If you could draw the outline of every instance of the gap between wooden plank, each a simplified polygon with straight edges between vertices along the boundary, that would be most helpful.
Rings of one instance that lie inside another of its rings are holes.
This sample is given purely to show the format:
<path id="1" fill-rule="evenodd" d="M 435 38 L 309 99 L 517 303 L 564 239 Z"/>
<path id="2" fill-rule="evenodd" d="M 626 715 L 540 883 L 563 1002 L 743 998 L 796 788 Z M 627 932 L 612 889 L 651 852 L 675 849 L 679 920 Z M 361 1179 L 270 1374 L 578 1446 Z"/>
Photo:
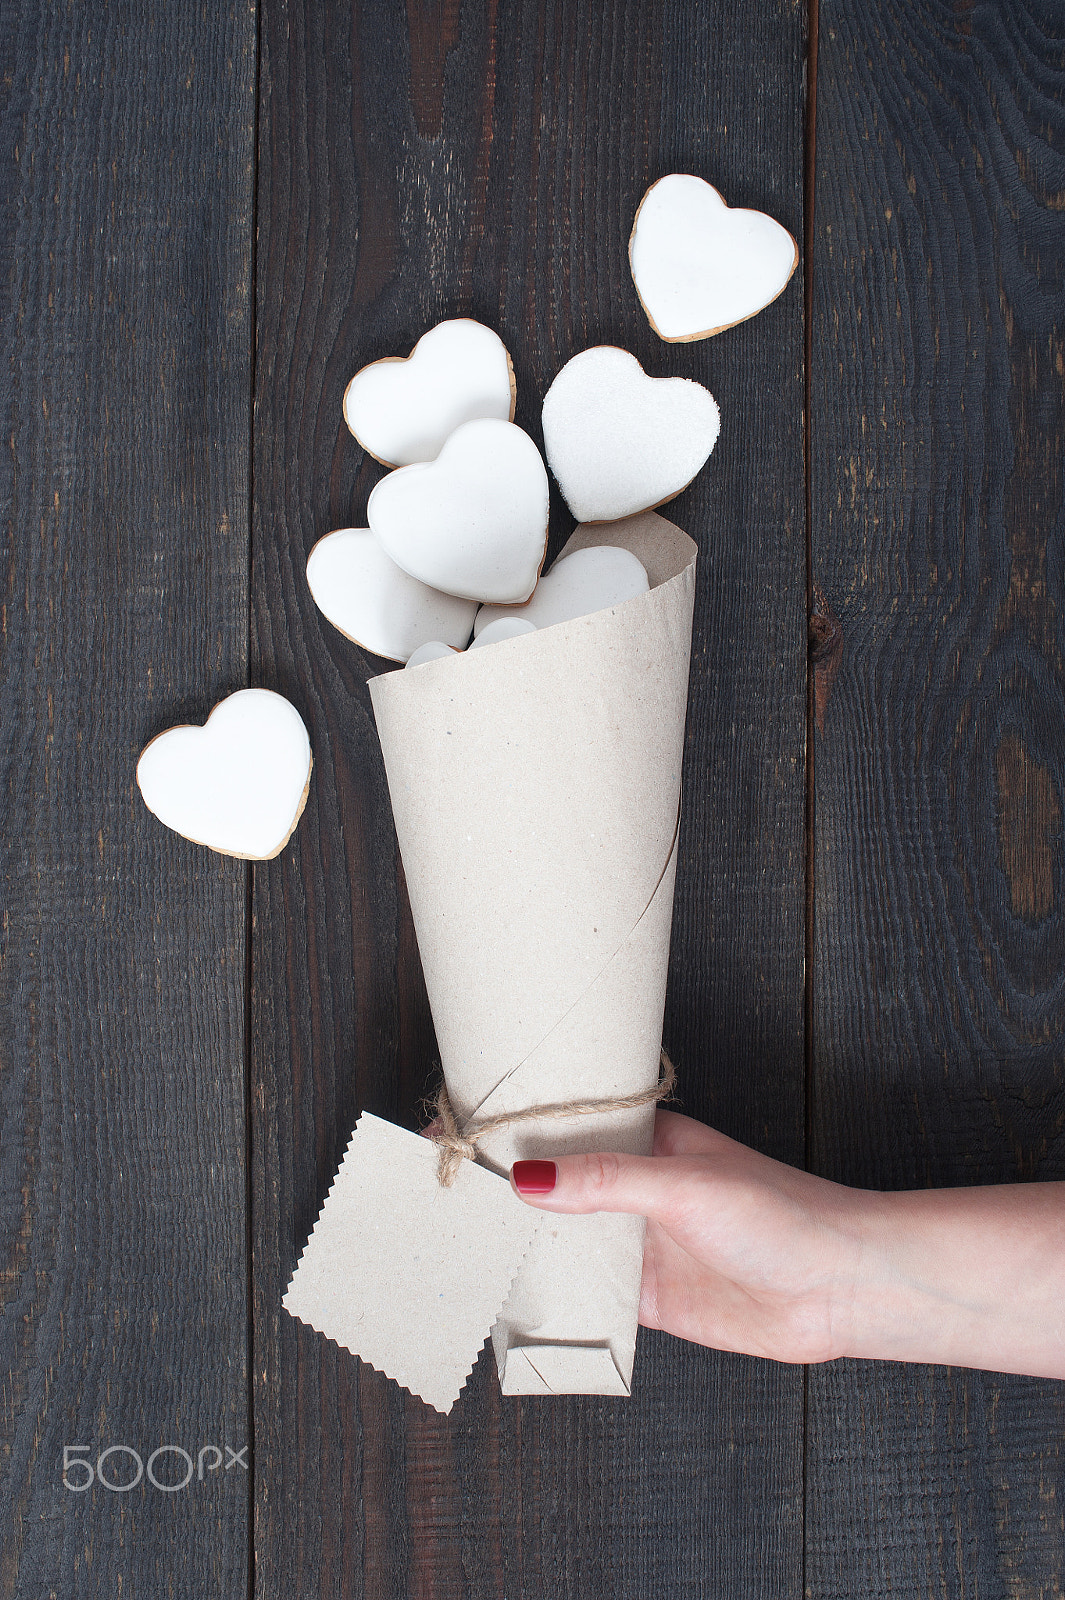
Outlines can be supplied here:
<path id="1" fill-rule="evenodd" d="M 806 891 L 804 936 L 804 1167 L 809 1168 L 811 1141 L 811 1099 L 813 1060 L 813 968 L 815 897 L 814 825 L 815 815 L 815 707 L 812 620 L 814 615 L 811 433 L 814 224 L 816 193 L 816 139 L 819 0 L 807 0 L 807 90 L 804 168 L 803 252 L 804 328 L 804 423 L 803 428 L 805 511 L 807 646 L 806 768 L 805 773 Z M 809 1366 L 804 1364 L 802 1390 L 801 1477 L 802 1485 L 800 1570 L 802 1596 L 807 1594 L 807 1546 L 806 1529 L 809 1404 Z"/>
<path id="2" fill-rule="evenodd" d="M 247 1559 L 247 1600 L 255 1600 L 257 1584 L 255 1522 L 256 1497 L 255 1404 L 254 1362 L 255 1354 L 254 1236 L 253 1217 L 253 1014 L 254 862 L 248 861 L 245 879 L 244 1071 L 245 1168 L 246 1334 L 248 1478 Z M 246 682 L 252 688 L 252 577 L 254 554 L 256 357 L 257 353 L 258 256 L 259 154 L 262 24 L 262 6 L 255 0 L 254 104 L 252 125 L 251 230 L 249 273 L 249 346 L 247 528 Z"/>
<path id="3" fill-rule="evenodd" d="M 811 387 L 814 225 L 816 190 L 816 115 L 818 0 L 808 0 L 807 98 L 805 140 L 803 274 L 804 302 L 804 471 L 806 534 L 806 596 L 808 630 L 814 615 L 811 435 Z M 815 789 L 813 636 L 809 634 L 807 643 L 806 852 L 805 969 L 804 973 L 805 1099 L 804 1161 L 808 1163 L 810 1148 L 810 1118 L 809 1109 L 813 1036 L 812 969 L 815 896 L 814 830 Z"/>

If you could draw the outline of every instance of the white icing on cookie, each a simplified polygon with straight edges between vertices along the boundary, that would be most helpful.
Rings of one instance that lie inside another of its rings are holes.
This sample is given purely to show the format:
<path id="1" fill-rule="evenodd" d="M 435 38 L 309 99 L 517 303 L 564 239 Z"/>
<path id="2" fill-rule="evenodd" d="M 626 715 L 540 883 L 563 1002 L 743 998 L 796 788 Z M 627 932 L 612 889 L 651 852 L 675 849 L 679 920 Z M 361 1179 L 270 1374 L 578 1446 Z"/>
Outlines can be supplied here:
<path id="1" fill-rule="evenodd" d="M 137 766 L 137 781 L 146 805 L 167 827 L 220 853 L 255 860 L 271 859 L 283 850 L 304 808 L 309 788 L 312 759 L 307 731 L 296 709 L 280 695 L 265 689 L 245 689 L 232 694 L 213 709 L 204 726 L 181 725 L 158 735 L 142 752 Z"/>
<path id="2" fill-rule="evenodd" d="M 512 609 L 498 606 L 481 606 L 474 624 L 475 643 L 508 618 L 523 618 L 540 629 L 614 606 L 647 591 L 649 587 L 646 571 L 636 556 L 626 549 L 609 546 L 592 546 L 561 557 L 541 578 L 529 602 L 515 615 Z"/>
<path id="3" fill-rule="evenodd" d="M 679 494 L 708 459 L 721 427 L 718 406 L 707 389 L 684 378 L 655 379 L 647 376 L 634 356 L 614 346 L 596 346 L 575 356 L 558 373 L 543 402 L 543 429 L 547 459 L 571 511 L 580 522 L 613 521 L 659 505 Z"/>
<path id="4" fill-rule="evenodd" d="M 435 459 L 449 435 L 462 424 L 477 418 L 513 419 L 515 395 L 512 364 L 504 344 L 491 329 L 466 318 L 442 322 L 421 337 L 408 358 L 387 357 L 360 370 L 351 380 L 344 395 L 344 415 L 348 428 L 368 452 L 387 466 L 401 466 Z"/>
<path id="5" fill-rule="evenodd" d="M 414 651 L 404 665 L 408 668 L 413 668 L 429 662 L 453 656 L 461 652 L 439 641 L 434 641 L 427 642 Z"/>
<path id="6" fill-rule="evenodd" d="M 728 207 L 720 193 L 702 178 L 674 173 L 657 181 L 646 193 L 637 212 L 629 244 L 630 267 L 637 292 L 654 330 L 667 342 L 684 342 L 707 338 L 757 314 L 783 291 L 798 262 L 798 248 L 791 234 L 773 219 L 758 211 Z"/>
<path id="7" fill-rule="evenodd" d="M 366 511 L 370 528 L 386 553 L 408 573 L 434 588 L 471 599 L 512 603 L 527 600 L 536 582 L 546 549 L 549 495 L 547 473 L 535 444 L 523 430 L 505 421 L 486 419 L 466 423 L 452 434 L 434 462 L 407 466 L 388 475 L 372 490 Z"/>
<path id="8" fill-rule="evenodd" d="M 463 648 L 469 639 L 477 602 L 440 592 L 411 577 L 391 560 L 368 529 L 343 529 L 327 535 L 313 547 L 307 565 L 308 586 L 319 609 L 340 632 L 372 653 L 397 661 L 406 661 L 413 651 L 430 639 Z"/>
<path id="9" fill-rule="evenodd" d="M 470 649 L 488 645 L 536 631 L 537 625 L 525 616 L 501 615 L 492 620 L 488 621 L 471 643 Z"/>

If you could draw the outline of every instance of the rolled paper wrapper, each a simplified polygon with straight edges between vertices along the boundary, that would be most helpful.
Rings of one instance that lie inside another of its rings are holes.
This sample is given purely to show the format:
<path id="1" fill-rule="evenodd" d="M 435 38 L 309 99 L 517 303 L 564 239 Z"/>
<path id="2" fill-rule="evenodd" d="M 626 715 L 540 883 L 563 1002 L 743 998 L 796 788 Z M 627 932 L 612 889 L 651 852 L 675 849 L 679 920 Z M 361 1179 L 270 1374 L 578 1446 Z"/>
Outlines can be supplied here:
<path id="1" fill-rule="evenodd" d="M 637 555 L 649 573 L 650 591 L 609 609 L 408 672 L 392 672 L 369 683 L 448 1096 L 459 1122 L 577 1099 L 608 1099 L 646 1090 L 658 1077 L 676 858 L 697 546 L 679 528 L 651 512 L 617 522 L 577 527 L 562 554 L 594 544 L 622 545 Z M 504 1394 L 629 1393 L 636 1336 L 644 1225 L 642 1218 L 605 1213 L 544 1219 L 491 1334 Z M 522 1121 L 485 1138 L 479 1148 L 485 1164 L 505 1175 L 514 1160 L 590 1150 L 651 1151 L 655 1107 Z"/>

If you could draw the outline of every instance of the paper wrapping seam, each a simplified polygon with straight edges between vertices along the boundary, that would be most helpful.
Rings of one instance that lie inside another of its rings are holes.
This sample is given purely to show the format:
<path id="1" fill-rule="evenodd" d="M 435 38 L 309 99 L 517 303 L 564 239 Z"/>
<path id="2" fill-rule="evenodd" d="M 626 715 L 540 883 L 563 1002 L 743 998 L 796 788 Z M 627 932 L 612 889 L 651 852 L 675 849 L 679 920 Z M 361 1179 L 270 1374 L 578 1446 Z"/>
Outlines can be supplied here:
<path id="1" fill-rule="evenodd" d="M 482 1113 L 482 1107 L 509 1082 L 548 1041 L 556 1030 L 563 1027 L 572 1012 L 581 1005 L 630 941 L 650 909 L 666 874 L 673 865 L 679 839 L 680 811 L 679 806 L 672 839 L 665 862 L 653 889 L 635 922 L 606 959 L 587 987 L 571 1004 L 565 1013 L 555 1021 L 546 1033 L 519 1063 L 515 1065 L 488 1093 L 466 1121 L 466 1127 L 472 1122 L 476 1132 L 476 1120 Z M 613 1109 L 604 1098 L 603 1112 L 608 1113 Z"/>

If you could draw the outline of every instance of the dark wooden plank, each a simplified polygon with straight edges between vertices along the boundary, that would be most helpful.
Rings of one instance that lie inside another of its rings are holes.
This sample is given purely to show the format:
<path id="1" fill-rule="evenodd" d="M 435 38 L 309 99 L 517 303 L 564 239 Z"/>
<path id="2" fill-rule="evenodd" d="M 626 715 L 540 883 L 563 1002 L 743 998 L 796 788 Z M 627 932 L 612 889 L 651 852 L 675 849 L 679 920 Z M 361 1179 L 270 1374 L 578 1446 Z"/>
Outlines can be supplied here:
<path id="1" fill-rule="evenodd" d="M 3 940 L 0 974 L 0 1057 L 3 1073 L 0 1209 L 4 1239 L 2 1389 L 4 1472 L 0 1590 L 5 1596 L 237 1595 L 246 1581 L 250 1479 L 240 1467 L 214 1472 L 180 1492 L 64 1488 L 64 1446 L 129 1447 L 145 1461 L 157 1447 L 244 1446 L 247 1428 L 243 986 L 246 870 L 169 834 L 141 805 L 133 780 L 139 748 L 171 722 L 204 716 L 217 696 L 246 682 L 251 230 L 255 25 L 247 6 L 45 6 L 8 4 L 0 31 L 6 97 L 0 161 L 4 204 L 4 515 L 0 719 Z M 119 1451 L 102 1464 L 116 1484 L 134 1477 L 134 1457 Z M 180 1482 L 186 1466 L 170 1453 L 152 1467 L 159 1482 Z"/>
<path id="2" fill-rule="evenodd" d="M 1060 5 L 1034 0 L 1011 6 L 821 0 L 813 346 L 814 576 L 842 627 L 843 653 L 816 750 L 816 933 L 811 1118 L 813 1165 L 834 1178 L 885 1189 L 1065 1176 L 1065 885 L 1061 820 L 1065 785 L 1065 680 L 1062 619 L 1065 270 L 1065 22 Z M 1065 1591 L 1065 1385 L 960 1371 L 848 1363 L 810 1372 L 808 1593 L 815 1596 L 1053 1596 Z"/>
<path id="3" fill-rule="evenodd" d="M 721 400 L 725 428 L 710 470 L 671 512 L 702 541 L 684 830 L 667 1029 L 689 1108 L 782 1157 L 801 1159 L 805 654 L 801 284 L 762 317 L 706 345 L 665 347 L 649 332 L 628 278 L 625 243 L 644 186 L 667 170 L 705 171 L 738 203 L 764 206 L 801 231 L 804 19 L 800 8 L 773 0 L 746 7 L 669 3 L 295 4 L 271 0 L 263 7 L 253 614 L 255 678 L 286 691 L 308 716 L 319 761 L 309 810 L 279 873 L 254 873 L 254 1165 L 258 1590 L 262 1595 L 427 1596 L 788 1596 L 800 1592 L 801 1374 L 641 1335 L 634 1400 L 501 1401 L 489 1355 L 447 1421 L 279 1312 L 279 1299 L 361 1106 L 411 1125 L 430 1073 L 432 1037 L 364 680 L 384 665 L 364 658 L 316 615 L 302 575 L 306 552 L 327 529 L 359 521 L 377 475 L 340 424 L 344 383 L 362 362 L 408 348 L 435 319 L 470 312 L 500 330 L 516 359 L 520 421 L 538 437 L 539 400 L 559 364 L 601 339 L 626 344 L 655 372 L 706 380 Z M 554 545 L 569 525 L 555 505 Z"/>

